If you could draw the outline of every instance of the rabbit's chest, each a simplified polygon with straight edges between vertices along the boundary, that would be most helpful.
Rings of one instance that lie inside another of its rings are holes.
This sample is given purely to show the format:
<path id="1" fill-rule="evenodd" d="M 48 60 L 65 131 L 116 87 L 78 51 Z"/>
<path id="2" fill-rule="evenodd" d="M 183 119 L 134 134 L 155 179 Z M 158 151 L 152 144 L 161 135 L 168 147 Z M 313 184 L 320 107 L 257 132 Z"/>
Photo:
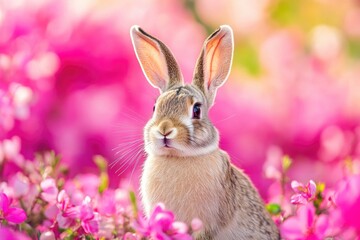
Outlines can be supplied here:
<path id="1" fill-rule="evenodd" d="M 216 222 L 216 216 L 218 216 L 219 207 L 219 198 L 222 188 L 220 178 L 221 167 L 215 162 L 212 164 L 211 158 L 208 162 L 202 159 L 197 161 L 187 160 L 182 161 L 171 159 L 164 161 L 148 158 L 145 163 L 141 183 L 141 188 L 144 206 L 148 215 L 156 203 L 161 202 L 165 204 L 166 208 L 172 210 L 175 214 L 178 220 L 185 222 L 189 224 L 193 218 L 199 218 L 203 221 L 205 225 Z"/>

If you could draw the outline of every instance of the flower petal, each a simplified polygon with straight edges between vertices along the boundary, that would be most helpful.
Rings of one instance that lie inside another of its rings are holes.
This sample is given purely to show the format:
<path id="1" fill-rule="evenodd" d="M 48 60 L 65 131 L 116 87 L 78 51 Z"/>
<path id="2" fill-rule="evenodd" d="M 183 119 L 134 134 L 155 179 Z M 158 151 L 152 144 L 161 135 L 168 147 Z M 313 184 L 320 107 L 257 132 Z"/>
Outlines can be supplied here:
<path id="1" fill-rule="evenodd" d="M 84 205 L 80 206 L 79 214 L 79 218 L 84 221 L 84 220 L 88 220 L 93 218 L 94 217 L 94 213 L 92 207 L 91 208 L 90 204 L 82 204 Z"/>
<path id="2" fill-rule="evenodd" d="M 311 227 L 312 227 L 314 221 L 315 211 L 314 207 L 310 204 L 307 204 L 307 205 L 302 206 L 298 209 L 297 214 L 299 221 L 303 224 L 299 227 L 301 227 L 306 231 Z"/>
<path id="3" fill-rule="evenodd" d="M 67 217 L 62 214 L 58 214 L 56 218 L 57 221 L 60 228 L 68 228 L 72 225 L 73 225 L 74 220 L 71 218 Z"/>
<path id="4" fill-rule="evenodd" d="M 75 219 L 73 218 L 78 218 L 80 214 L 80 206 L 75 206 L 77 207 L 70 207 L 66 209 L 63 213 L 64 218 L 65 217 L 69 217 Z"/>
<path id="5" fill-rule="evenodd" d="M 99 230 L 99 223 L 94 217 L 94 219 L 83 221 L 82 220 L 81 224 L 83 228 L 86 233 L 97 233 Z"/>
<path id="6" fill-rule="evenodd" d="M 30 237 L 29 237 L 22 233 L 6 227 L 2 226 L 0 226 L 0 233 L 1 239 L 6 239 L 23 240 L 30 240 Z"/>
<path id="7" fill-rule="evenodd" d="M 0 210 L 4 212 L 7 212 L 10 204 L 10 202 L 6 194 L 2 193 L 0 193 Z"/>
<path id="8" fill-rule="evenodd" d="M 317 236 L 321 239 L 324 239 L 326 232 L 329 226 L 329 221 L 328 216 L 322 215 L 320 215 L 316 221 L 315 226 Z"/>
<path id="9" fill-rule="evenodd" d="M 155 218 L 155 222 L 153 222 L 155 225 L 159 225 L 162 230 L 165 231 L 169 230 L 174 220 L 174 215 L 172 213 L 168 212 L 161 212 L 163 213 L 158 213 Z"/>
<path id="10" fill-rule="evenodd" d="M 293 204 L 307 204 L 308 202 L 306 198 L 303 198 L 305 197 L 301 194 L 296 194 L 292 196 L 290 202 Z"/>
<path id="11" fill-rule="evenodd" d="M 294 179 L 291 183 L 291 186 L 293 190 L 297 193 L 301 190 L 299 189 L 303 189 L 304 187 L 304 185 L 295 180 Z"/>
<path id="12" fill-rule="evenodd" d="M 42 190 L 41 196 L 43 200 L 48 201 L 46 202 L 52 203 L 56 202 L 58 195 L 58 188 L 57 188 L 55 180 L 51 178 L 46 178 L 48 179 L 43 180 L 40 185 Z"/>
<path id="13" fill-rule="evenodd" d="M 17 223 L 17 224 L 21 223 L 25 221 L 27 217 L 24 210 L 20 208 L 12 207 L 11 208 L 10 207 L 6 213 L 5 218 L 5 219 L 10 222 Z"/>
<path id="14" fill-rule="evenodd" d="M 191 227 L 193 231 L 199 231 L 203 226 L 203 225 L 202 221 L 198 218 L 194 218 L 191 222 Z"/>
<path id="15" fill-rule="evenodd" d="M 281 234 L 284 239 L 302 239 L 304 236 L 302 230 L 299 226 L 301 224 L 297 218 L 296 217 L 292 217 L 288 219 L 280 226 L 280 228 Z"/>
<path id="16" fill-rule="evenodd" d="M 172 228 L 176 234 L 186 234 L 188 231 L 188 227 L 185 223 L 177 221 L 175 222 L 173 222 L 171 226 L 172 226 Z"/>
<path id="17" fill-rule="evenodd" d="M 314 197 L 314 196 L 316 192 L 316 185 L 314 181 L 312 180 L 310 180 L 308 184 L 308 189 L 311 196 L 310 196 L 311 198 Z"/>

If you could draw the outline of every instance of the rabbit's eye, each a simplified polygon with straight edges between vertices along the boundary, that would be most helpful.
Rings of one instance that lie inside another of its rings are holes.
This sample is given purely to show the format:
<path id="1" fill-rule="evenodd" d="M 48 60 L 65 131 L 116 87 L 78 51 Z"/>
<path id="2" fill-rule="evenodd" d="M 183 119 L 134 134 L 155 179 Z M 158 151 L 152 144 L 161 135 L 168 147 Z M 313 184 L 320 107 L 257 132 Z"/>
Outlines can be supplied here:
<path id="1" fill-rule="evenodd" d="M 200 119 L 201 115 L 201 104 L 199 103 L 195 103 L 193 109 L 193 119 Z"/>
<path id="2" fill-rule="evenodd" d="M 153 113 L 155 110 L 155 103 L 153 107 Z"/>

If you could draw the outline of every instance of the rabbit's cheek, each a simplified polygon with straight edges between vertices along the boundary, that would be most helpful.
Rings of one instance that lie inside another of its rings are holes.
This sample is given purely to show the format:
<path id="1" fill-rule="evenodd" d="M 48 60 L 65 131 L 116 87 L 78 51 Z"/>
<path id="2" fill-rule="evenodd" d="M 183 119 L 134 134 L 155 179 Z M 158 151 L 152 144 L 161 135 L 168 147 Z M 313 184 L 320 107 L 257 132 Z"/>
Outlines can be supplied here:
<path id="1" fill-rule="evenodd" d="M 207 129 L 207 128 L 206 124 L 198 121 L 196 121 L 193 123 L 194 129 L 194 138 L 199 145 L 200 143 L 200 145 L 210 140 L 209 138 L 213 138 L 215 136 L 210 136 L 210 133 L 214 130 L 210 129 Z"/>
<path id="2" fill-rule="evenodd" d="M 186 130 L 187 129 L 189 131 L 189 135 L 192 136 L 193 136 L 194 132 L 194 126 L 191 119 L 187 116 L 183 116 L 185 117 L 180 118 L 180 121 Z"/>

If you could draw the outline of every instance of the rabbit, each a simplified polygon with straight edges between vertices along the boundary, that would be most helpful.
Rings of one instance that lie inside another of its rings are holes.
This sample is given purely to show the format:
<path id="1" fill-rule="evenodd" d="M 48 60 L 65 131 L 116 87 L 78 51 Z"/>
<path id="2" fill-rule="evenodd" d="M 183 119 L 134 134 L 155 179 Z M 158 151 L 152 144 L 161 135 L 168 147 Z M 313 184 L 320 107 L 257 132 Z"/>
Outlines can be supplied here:
<path id="1" fill-rule="evenodd" d="M 144 74 L 150 84 L 154 87 L 159 89 L 160 94 L 155 103 L 153 115 L 144 128 L 144 139 L 147 158 L 144 162 L 140 185 L 140 192 L 145 213 L 148 217 L 155 205 L 159 202 L 164 203 L 167 208 L 174 212 L 177 220 L 190 224 L 193 218 L 198 218 L 204 223 L 201 231 L 193 234 L 195 239 L 243 240 L 256 239 L 280 239 L 279 231 L 268 213 L 258 192 L 247 175 L 230 163 L 229 155 L 219 148 L 219 133 L 209 119 L 208 112 L 213 105 L 218 88 L 224 84 L 230 72 L 232 62 L 234 45 L 232 29 L 226 25 L 222 25 L 206 39 L 196 64 L 192 84 L 185 84 L 177 63 L 173 55 L 164 43 L 142 30 L 139 26 L 132 26 L 130 33 L 135 52 Z"/>

